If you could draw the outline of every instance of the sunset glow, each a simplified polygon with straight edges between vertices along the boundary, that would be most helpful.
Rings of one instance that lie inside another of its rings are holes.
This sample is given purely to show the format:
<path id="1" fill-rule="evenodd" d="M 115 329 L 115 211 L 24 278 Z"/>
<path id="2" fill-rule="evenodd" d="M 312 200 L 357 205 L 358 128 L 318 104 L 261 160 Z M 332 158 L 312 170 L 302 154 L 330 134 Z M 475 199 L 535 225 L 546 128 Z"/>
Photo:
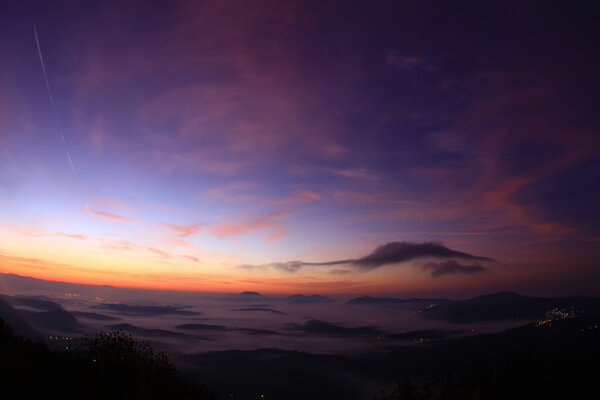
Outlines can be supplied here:
<path id="1" fill-rule="evenodd" d="M 43 3 L 34 7 L 11 5 L 12 20 L 3 20 L 0 104 L 0 271 L 49 280 L 127 287 L 232 293 L 249 290 L 271 293 L 341 294 L 374 293 L 465 295 L 509 288 L 534 293 L 588 294 L 597 292 L 600 233 L 600 153 L 597 115 L 597 57 L 582 63 L 580 57 L 596 45 L 580 38 L 542 12 L 537 19 L 514 18 L 509 29 L 497 30 L 511 10 L 495 10 L 486 22 L 464 17 L 459 10 L 382 3 L 369 7 L 302 2 L 168 2 L 168 7 L 108 1 L 97 5 Z M 383 262 L 373 262 L 385 244 L 404 245 Z M 423 250 L 422 243 L 441 246 Z M 553 31 L 540 29 L 556 23 Z"/>

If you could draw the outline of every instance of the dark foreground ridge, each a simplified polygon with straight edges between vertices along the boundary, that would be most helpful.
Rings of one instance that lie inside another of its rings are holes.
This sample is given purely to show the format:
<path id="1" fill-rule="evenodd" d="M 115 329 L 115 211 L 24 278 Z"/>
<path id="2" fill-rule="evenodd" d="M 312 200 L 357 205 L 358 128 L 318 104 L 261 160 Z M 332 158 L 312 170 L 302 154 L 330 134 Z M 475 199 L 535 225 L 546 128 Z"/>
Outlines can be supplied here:
<path id="1" fill-rule="evenodd" d="M 431 342 L 410 346 L 390 346 L 385 354 L 370 354 L 349 356 L 317 354 L 277 349 L 264 349 L 249 351 L 232 350 L 197 354 L 183 357 L 190 371 L 201 376 L 204 383 L 224 399 L 270 399 L 301 400 L 307 399 L 316 400 L 342 399 L 346 400 L 375 399 L 389 400 L 480 399 L 549 399 L 556 393 L 565 398 L 584 398 L 597 390 L 595 382 L 600 371 L 600 337 L 599 320 L 588 316 L 554 321 L 548 324 L 530 324 L 504 332 Z M 400 382 L 396 389 L 393 382 Z"/>
<path id="2" fill-rule="evenodd" d="M 233 350 L 180 355 L 177 361 L 181 373 L 201 380 L 222 399 L 254 400 L 259 399 L 306 400 L 367 400 L 375 398 L 388 400 L 491 399 L 586 398 L 597 390 L 596 378 L 600 372 L 600 316 L 593 300 L 576 298 L 580 308 L 552 309 L 536 322 L 498 333 L 454 338 L 452 331 L 424 330 L 384 336 L 375 326 L 351 327 L 314 320 L 295 326 L 295 330 L 341 340 L 345 335 L 359 337 L 366 342 L 375 341 L 381 345 L 380 352 L 348 355 L 317 354 L 273 348 L 248 351 Z M 0 317 L 11 324 L 12 330 L 4 322 L 0 323 L 0 383 L 6 392 L 14 391 L 24 398 L 103 399 L 211 399 L 207 390 L 179 374 L 164 354 L 155 354 L 151 347 L 119 331 L 80 340 L 63 338 L 51 344 L 57 351 L 51 350 L 21 316 L 11 305 L 0 298 Z M 192 334 L 203 331 L 242 330 L 246 328 L 227 328 L 221 325 L 187 324 L 176 327 Z M 482 296 L 486 303 L 496 304 L 499 299 L 522 299 L 517 294 L 505 293 L 500 295 Z M 251 332 L 257 334 L 291 334 L 287 332 Z M 153 330 L 144 334 L 164 334 Z M 397 340 L 412 341 L 411 346 Z"/>
<path id="3" fill-rule="evenodd" d="M 123 332 L 101 333 L 92 338 L 85 339 L 67 346 L 65 351 L 51 351 L 42 341 L 30 341 L 14 334 L 9 326 L 0 318 L 0 382 L 4 393 L 13 393 L 19 398 L 78 399 L 208 399 L 214 398 L 207 390 L 191 380 L 183 378 L 169 361 L 164 353 L 155 354 L 149 345 L 139 342 Z"/>

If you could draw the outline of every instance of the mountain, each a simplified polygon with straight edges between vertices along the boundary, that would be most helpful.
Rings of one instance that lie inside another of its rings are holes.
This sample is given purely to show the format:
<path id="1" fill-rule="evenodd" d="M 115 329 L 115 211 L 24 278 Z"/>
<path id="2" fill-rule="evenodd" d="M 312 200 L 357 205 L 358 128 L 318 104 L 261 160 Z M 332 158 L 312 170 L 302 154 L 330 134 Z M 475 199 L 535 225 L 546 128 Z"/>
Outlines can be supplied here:
<path id="1" fill-rule="evenodd" d="M 214 399 L 213 395 L 190 379 L 184 378 L 180 375 L 164 353 L 157 353 L 146 343 L 140 342 L 125 334 L 114 332 L 84 339 L 75 346 L 60 346 L 61 351 L 51 349 L 47 344 L 41 341 L 32 342 L 14 334 L 15 330 L 0 320 L 0 380 L 2 387 L 2 393 L 14 393 L 18 395 L 7 397 L 38 399 L 159 399 Z M 5 315 L 7 302 L 0 300 L 0 311 Z"/>
<path id="2" fill-rule="evenodd" d="M 15 309 L 7 302 L 4 299 L 0 298 L 0 320 L 3 320 L 11 329 L 15 335 L 24 337 L 26 339 L 34 340 L 41 339 L 42 335 L 30 326 L 22 317 L 16 309 Z"/>
<path id="3" fill-rule="evenodd" d="M 452 301 L 448 299 L 438 298 L 410 298 L 404 299 L 400 298 L 380 297 L 362 296 L 364 297 L 353 298 L 345 304 L 352 305 L 391 305 L 395 304 L 416 303 L 426 303 L 435 304 Z"/>
<path id="4" fill-rule="evenodd" d="M 262 296 L 260 293 L 252 291 L 245 291 L 240 293 L 240 296 L 251 297 L 253 298 Z"/>
<path id="5" fill-rule="evenodd" d="M 21 310 L 19 311 L 25 321 L 26 321 L 34 327 L 43 331 L 70 333 L 78 333 L 81 331 L 82 327 L 77 319 L 67 311 L 60 309 L 62 310 L 56 310 L 40 312 L 36 312 L 27 310 Z"/>
<path id="6" fill-rule="evenodd" d="M 120 318 L 103 314 L 87 312 L 73 311 L 69 312 L 77 318 L 81 318 L 99 321 L 119 320 Z"/>
<path id="7" fill-rule="evenodd" d="M 44 311 L 50 311 L 62 309 L 62 307 L 59 303 L 52 301 L 46 296 L 24 296 L 18 295 L 14 296 L 4 295 L 0 295 L 0 299 L 1 298 L 13 306 L 16 307 L 22 306 L 29 307 Z"/>
<path id="8" fill-rule="evenodd" d="M 248 351 L 232 350 L 182 355 L 189 372 L 201 377 L 206 384 L 225 398 L 259 398 L 261 393 L 266 398 L 293 400 L 310 399 L 314 400 L 337 399 L 353 400 L 366 399 L 389 399 L 393 397 L 374 397 L 383 389 L 393 387 L 394 382 L 412 379 L 419 383 L 427 376 L 441 377 L 436 385 L 446 382 L 455 382 L 459 371 L 472 370 L 479 374 L 482 383 L 496 390 L 495 395 L 467 397 L 489 399 L 512 398 L 588 398 L 578 395 L 595 390 L 595 378 L 599 372 L 600 340 L 599 318 L 580 317 L 555 321 L 551 325 L 539 326 L 532 324 L 502 332 L 441 340 L 413 345 L 386 345 L 383 352 L 359 354 L 316 354 L 272 348 Z M 400 339 L 411 340 L 428 337 L 441 338 L 443 332 L 428 330 L 408 333 Z M 311 322 L 306 328 L 326 333 L 349 333 L 327 324 Z M 463 396 L 444 397 L 403 396 L 392 398 L 434 399 L 467 398 Z M 513 383 L 520 389 L 507 394 L 503 390 L 503 385 Z M 551 396 L 553 392 L 564 388 L 568 393 L 562 397 Z M 365 340 L 374 339 L 367 333 L 377 333 L 365 330 Z M 501 372 L 508 381 L 497 381 Z M 477 381 L 464 383 L 465 390 Z"/>
<path id="9" fill-rule="evenodd" d="M 63 308 L 60 304 L 50 300 L 44 296 L 18 296 L 0 295 L 0 300 L 6 302 L 19 316 L 26 324 L 42 332 L 52 332 L 75 333 L 80 332 L 82 327 L 74 316 Z M 13 325 L 10 321 L 5 320 L 9 326 Z M 42 311 L 32 311 L 31 308 Z M 20 307 L 28 307 L 24 309 Z"/>
<path id="10" fill-rule="evenodd" d="M 600 313 L 600 298 L 586 297 L 543 298 L 524 296 L 511 291 L 507 291 L 494 294 L 484 295 L 462 301 L 452 301 L 439 304 L 420 311 L 427 318 L 459 323 L 467 323 L 485 321 L 525 319 L 536 319 L 543 318 L 547 311 L 554 309 L 565 310 L 565 312 L 595 314 Z"/>
<path id="11" fill-rule="evenodd" d="M 176 332 L 160 329 L 150 329 L 138 327 L 127 323 L 123 323 L 121 324 L 110 325 L 106 327 L 113 330 L 123 331 L 142 336 L 155 337 L 180 338 L 188 336 L 180 332 Z"/>
<path id="12" fill-rule="evenodd" d="M 231 294 L 225 295 L 225 300 L 238 301 L 244 302 L 246 301 L 253 302 L 270 300 L 267 296 L 264 296 L 258 292 L 252 291 L 245 291 L 237 294 Z"/>
<path id="13" fill-rule="evenodd" d="M 302 325 L 294 324 L 289 324 L 289 329 L 298 330 L 308 333 L 314 334 L 337 335 L 365 335 L 378 336 L 382 334 L 378 327 L 374 326 L 348 327 L 320 320 L 309 320 Z"/>

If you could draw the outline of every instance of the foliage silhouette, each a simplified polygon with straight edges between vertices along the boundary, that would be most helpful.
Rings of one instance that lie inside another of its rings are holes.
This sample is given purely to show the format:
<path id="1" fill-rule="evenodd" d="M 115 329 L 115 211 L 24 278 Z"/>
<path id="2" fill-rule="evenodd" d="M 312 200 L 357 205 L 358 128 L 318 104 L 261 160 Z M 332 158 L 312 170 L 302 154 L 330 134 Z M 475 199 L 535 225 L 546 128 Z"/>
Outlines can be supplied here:
<path id="1" fill-rule="evenodd" d="M 25 398 L 78 399 L 210 399 L 214 398 L 205 388 L 179 375 L 164 353 L 155 353 L 149 344 L 137 341 L 131 335 L 121 332 L 103 332 L 74 344 L 65 346 L 65 351 L 51 351 L 44 342 L 31 342 L 13 334 L 9 326 L 0 319 L 0 383 L 6 392 L 14 392 Z"/>
<path id="2" fill-rule="evenodd" d="M 540 348 L 534 345 L 519 354 L 508 357 L 498 363 L 492 363 L 487 360 L 473 360 L 470 366 L 458 371 L 450 371 L 434 377 L 428 377 L 420 381 L 405 379 L 398 382 L 396 388 L 389 394 L 384 393 L 376 400 L 464 400 L 487 399 L 492 400 L 513 399 L 586 398 L 600 390 L 596 379 L 600 370 L 597 360 L 600 355 L 600 345 L 590 340 L 583 340 L 566 349 L 557 356 L 551 356 L 542 352 Z"/>

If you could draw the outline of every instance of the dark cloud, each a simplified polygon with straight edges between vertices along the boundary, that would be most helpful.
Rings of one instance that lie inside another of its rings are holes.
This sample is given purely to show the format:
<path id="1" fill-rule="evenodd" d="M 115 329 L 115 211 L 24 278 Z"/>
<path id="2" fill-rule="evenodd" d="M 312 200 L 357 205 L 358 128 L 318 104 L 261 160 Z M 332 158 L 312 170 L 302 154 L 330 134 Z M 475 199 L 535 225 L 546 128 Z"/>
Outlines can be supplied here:
<path id="1" fill-rule="evenodd" d="M 137 335 L 151 337 L 167 337 L 182 338 L 187 336 L 186 334 L 160 329 L 150 329 L 138 327 L 127 323 L 123 323 L 121 324 L 111 325 L 107 326 L 107 328 L 131 333 Z"/>
<path id="2" fill-rule="evenodd" d="M 184 315 L 188 316 L 195 315 L 200 315 L 201 313 L 197 312 L 182 310 L 189 307 L 176 306 L 178 307 L 170 306 L 149 306 L 129 305 L 121 303 L 104 303 L 99 305 L 93 306 L 90 308 L 96 308 L 107 309 L 121 314 L 130 315 Z"/>
<path id="3" fill-rule="evenodd" d="M 288 262 L 276 262 L 267 264 L 257 265 L 250 265 L 248 264 L 240 265 L 239 268 L 251 270 L 255 270 L 257 269 L 261 270 L 268 269 L 276 269 L 291 273 L 295 272 L 307 263 L 300 261 L 290 261 Z"/>
<path id="4" fill-rule="evenodd" d="M 443 275 L 452 274 L 473 274 L 487 271 L 481 264 L 463 265 L 453 260 L 450 260 L 440 263 L 431 262 L 427 263 L 422 268 L 427 271 L 431 271 L 431 277 L 439 277 Z"/>
<path id="5" fill-rule="evenodd" d="M 106 315 L 97 313 L 84 312 L 76 311 L 71 311 L 70 313 L 76 317 L 79 318 L 89 319 L 99 321 L 117 320 L 121 318 Z"/>
<path id="6" fill-rule="evenodd" d="M 222 325 L 195 324 L 194 324 L 183 324 L 175 327 L 179 329 L 190 330 L 213 331 L 225 332 L 223 331 L 236 331 L 243 332 L 249 335 L 279 335 L 280 333 L 275 331 L 262 329 L 246 328 L 229 328 Z"/>
<path id="7" fill-rule="evenodd" d="M 368 271 L 385 265 L 402 263 L 420 258 L 440 258 L 444 259 L 455 258 L 477 261 L 485 261 L 492 262 L 496 260 L 488 257 L 478 256 L 448 248 L 441 244 L 431 242 L 421 243 L 399 242 L 391 242 L 378 247 L 368 255 L 357 259 L 346 259 L 312 263 L 299 261 L 281 262 L 272 263 L 255 266 L 249 265 L 242 265 L 241 268 L 248 269 L 261 269 L 272 268 L 282 270 L 288 272 L 295 272 L 303 266 L 328 266 L 347 265 L 362 271 Z M 440 274 L 432 272 L 433 277 L 456 271 L 450 271 L 451 267 L 445 267 L 448 271 L 447 273 L 443 267 Z M 475 272 L 474 268 L 468 268 L 461 272 Z M 480 265 L 479 269 L 484 269 Z"/>
<path id="8" fill-rule="evenodd" d="M 221 331 L 226 331 L 229 329 L 228 328 L 222 325 L 199 324 L 196 323 L 189 323 L 185 324 L 178 325 L 175 327 L 179 329 L 190 330 L 200 330 Z"/>
<path id="9" fill-rule="evenodd" d="M 432 304 L 432 303 L 436 304 L 450 301 L 449 299 L 437 298 L 401 298 L 379 297 L 363 296 L 356 298 L 352 299 L 345 304 L 350 305 L 372 305 L 381 306 L 403 304 L 411 303 L 416 304 L 424 304 L 422 303 Z"/>
<path id="10" fill-rule="evenodd" d="M 271 308 L 263 307 L 248 307 L 244 308 L 231 310 L 234 311 L 253 312 L 269 312 L 279 314 L 286 314 L 282 312 Z"/>
<path id="11" fill-rule="evenodd" d="M 299 294 L 295 294 L 284 298 L 285 301 L 290 303 L 297 304 L 317 303 L 328 302 L 332 302 L 332 299 L 328 297 L 320 295 L 310 295 L 310 296 Z"/>
<path id="12" fill-rule="evenodd" d="M 333 269 L 329 271 L 330 274 L 337 275 L 344 275 L 348 274 L 352 272 L 352 270 L 346 269 Z"/>
<path id="13" fill-rule="evenodd" d="M 293 330 L 297 330 L 312 334 L 341 335 L 381 335 L 381 332 L 378 327 L 374 326 L 352 327 L 345 327 L 340 325 L 319 320 L 310 320 L 301 325 L 295 324 L 289 324 L 289 328 Z"/>
<path id="14" fill-rule="evenodd" d="M 235 328 L 231 330 L 233 330 L 243 332 L 249 335 L 257 336 L 266 335 L 279 335 L 282 333 L 275 331 L 263 329 L 245 328 Z"/>
<path id="15" fill-rule="evenodd" d="M 447 330 L 433 329 L 427 329 L 421 330 L 413 331 L 390 335 L 387 336 L 392 339 L 403 340 L 417 341 L 428 340 L 436 340 L 445 339 L 451 336 L 457 332 Z"/>

